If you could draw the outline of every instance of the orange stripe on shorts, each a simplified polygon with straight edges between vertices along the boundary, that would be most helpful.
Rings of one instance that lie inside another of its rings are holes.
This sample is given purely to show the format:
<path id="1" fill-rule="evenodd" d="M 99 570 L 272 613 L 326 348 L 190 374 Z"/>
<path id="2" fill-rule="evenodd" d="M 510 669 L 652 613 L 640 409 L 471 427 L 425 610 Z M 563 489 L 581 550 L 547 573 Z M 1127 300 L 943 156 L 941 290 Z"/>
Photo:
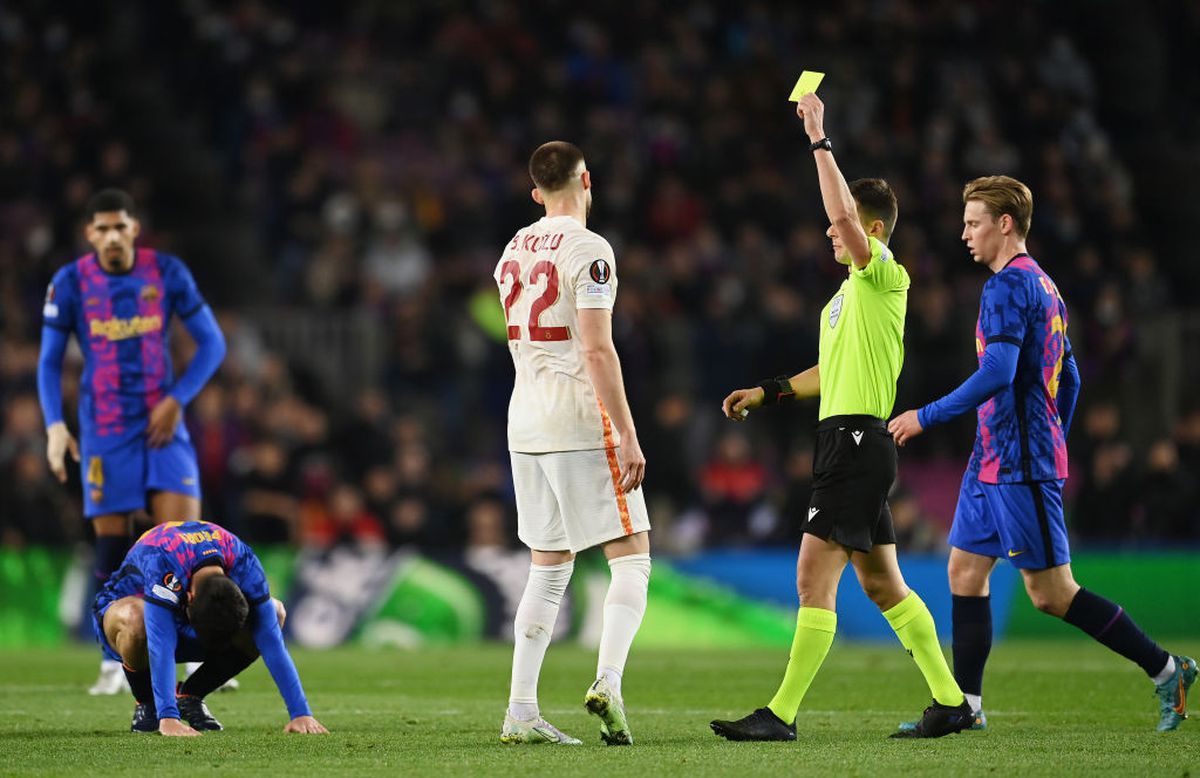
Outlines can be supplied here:
<path id="1" fill-rule="evenodd" d="M 611 420 L 602 403 L 598 400 L 603 426 L 603 435 L 606 456 L 614 488 L 620 520 L 624 534 L 627 536 L 633 533 L 626 497 L 619 489 L 620 477 L 620 468 L 615 449 Z"/>

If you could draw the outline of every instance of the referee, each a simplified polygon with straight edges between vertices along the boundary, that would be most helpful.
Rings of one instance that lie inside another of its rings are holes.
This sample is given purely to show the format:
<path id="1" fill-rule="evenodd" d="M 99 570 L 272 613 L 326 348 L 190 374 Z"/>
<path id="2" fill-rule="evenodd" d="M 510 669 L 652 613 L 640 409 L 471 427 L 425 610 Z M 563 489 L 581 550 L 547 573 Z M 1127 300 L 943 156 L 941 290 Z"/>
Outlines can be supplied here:
<path id="1" fill-rule="evenodd" d="M 944 659 L 932 617 L 922 600 L 906 586 L 897 562 L 895 536 L 887 495 L 896 475 L 898 454 L 885 425 L 893 407 L 896 381 L 903 363 L 903 334 L 909 277 L 886 246 L 897 219 L 897 201 L 889 185 L 881 179 L 860 179 L 848 185 L 838 167 L 823 128 L 824 105 L 813 93 L 800 99 L 797 112 L 811 141 L 835 260 L 847 266 L 847 277 L 820 315 L 819 364 L 793 376 L 768 379 L 757 387 L 736 390 L 723 400 L 723 413 L 735 422 L 745 419 L 750 410 L 787 399 L 820 396 L 812 495 L 799 552 L 796 581 L 800 602 L 796 630 L 784 679 L 768 705 L 737 721 L 712 721 L 713 732 L 730 740 L 795 740 L 795 717 L 805 694 L 829 650 L 836 631 L 836 591 L 845 565 L 850 561 L 867 596 L 878 606 L 923 674 L 934 699 L 915 728 L 897 733 L 893 737 L 938 737 L 970 727 L 972 714 Z"/>

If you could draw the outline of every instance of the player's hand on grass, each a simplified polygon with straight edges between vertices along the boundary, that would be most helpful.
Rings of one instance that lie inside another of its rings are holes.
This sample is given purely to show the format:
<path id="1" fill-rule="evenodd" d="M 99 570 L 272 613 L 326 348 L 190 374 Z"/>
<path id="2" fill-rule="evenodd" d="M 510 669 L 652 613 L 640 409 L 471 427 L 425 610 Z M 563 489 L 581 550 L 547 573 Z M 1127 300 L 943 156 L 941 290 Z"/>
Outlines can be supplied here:
<path id="1" fill-rule="evenodd" d="M 154 448 L 162 447 L 172 440 L 182 415 L 182 408 L 179 402 L 172 395 L 167 395 L 155 405 L 151 411 L 147 429 L 147 434 L 149 445 Z"/>
<path id="2" fill-rule="evenodd" d="M 59 421 L 50 426 L 47 430 L 47 459 L 51 470 L 59 482 L 65 482 L 67 477 L 65 462 L 65 456 L 69 452 L 73 460 L 78 463 L 80 459 L 80 452 L 78 443 L 66 426 L 65 422 Z"/>
<path id="3" fill-rule="evenodd" d="M 826 137 L 823 125 L 824 106 L 822 101 L 813 93 L 804 94 L 798 101 L 796 110 L 797 114 L 803 121 L 806 133 L 814 143 Z"/>
<path id="4" fill-rule="evenodd" d="M 726 397 L 722 405 L 722 411 L 727 418 L 736 421 L 744 421 L 751 410 L 761 406 L 764 398 L 764 390 L 760 387 L 735 390 Z"/>
<path id="5" fill-rule="evenodd" d="M 888 425 L 888 431 L 893 437 L 897 446 L 903 446 L 909 440 L 921 434 L 923 430 L 916 410 L 910 410 L 894 418 Z"/>
<path id="6" fill-rule="evenodd" d="M 190 737 L 199 736 L 202 734 L 189 725 L 176 718 L 162 718 L 159 722 L 159 731 L 161 735 L 172 737 Z"/>
<path id="7" fill-rule="evenodd" d="M 291 720 L 284 728 L 284 732 L 306 734 L 328 734 L 328 730 L 317 720 L 312 716 L 298 716 Z"/>
<path id="8" fill-rule="evenodd" d="M 618 455 L 620 467 L 620 480 L 618 485 L 622 494 L 628 493 L 640 487 L 645 475 L 646 460 L 635 433 L 631 431 L 621 433 L 621 444 L 618 450 Z"/>

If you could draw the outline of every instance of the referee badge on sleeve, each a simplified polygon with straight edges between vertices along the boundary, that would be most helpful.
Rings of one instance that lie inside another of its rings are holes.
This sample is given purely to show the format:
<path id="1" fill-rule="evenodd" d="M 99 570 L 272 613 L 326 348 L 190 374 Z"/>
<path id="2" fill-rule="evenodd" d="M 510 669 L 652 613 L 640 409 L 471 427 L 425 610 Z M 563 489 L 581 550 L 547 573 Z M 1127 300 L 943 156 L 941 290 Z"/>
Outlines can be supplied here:
<path id="1" fill-rule="evenodd" d="M 839 294 L 830 302 L 829 321 L 829 325 L 831 329 L 835 328 L 840 316 L 842 310 L 844 299 L 844 294 Z"/>

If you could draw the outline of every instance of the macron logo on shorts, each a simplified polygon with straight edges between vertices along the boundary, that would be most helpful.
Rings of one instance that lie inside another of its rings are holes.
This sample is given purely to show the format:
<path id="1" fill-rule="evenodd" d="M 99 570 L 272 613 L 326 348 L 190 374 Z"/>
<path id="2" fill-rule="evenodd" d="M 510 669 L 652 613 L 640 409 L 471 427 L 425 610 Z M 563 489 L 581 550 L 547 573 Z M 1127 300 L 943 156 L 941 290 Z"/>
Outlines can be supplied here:
<path id="1" fill-rule="evenodd" d="M 814 507 L 810 507 L 808 511 L 808 521 L 811 522 L 820 509 Z"/>

